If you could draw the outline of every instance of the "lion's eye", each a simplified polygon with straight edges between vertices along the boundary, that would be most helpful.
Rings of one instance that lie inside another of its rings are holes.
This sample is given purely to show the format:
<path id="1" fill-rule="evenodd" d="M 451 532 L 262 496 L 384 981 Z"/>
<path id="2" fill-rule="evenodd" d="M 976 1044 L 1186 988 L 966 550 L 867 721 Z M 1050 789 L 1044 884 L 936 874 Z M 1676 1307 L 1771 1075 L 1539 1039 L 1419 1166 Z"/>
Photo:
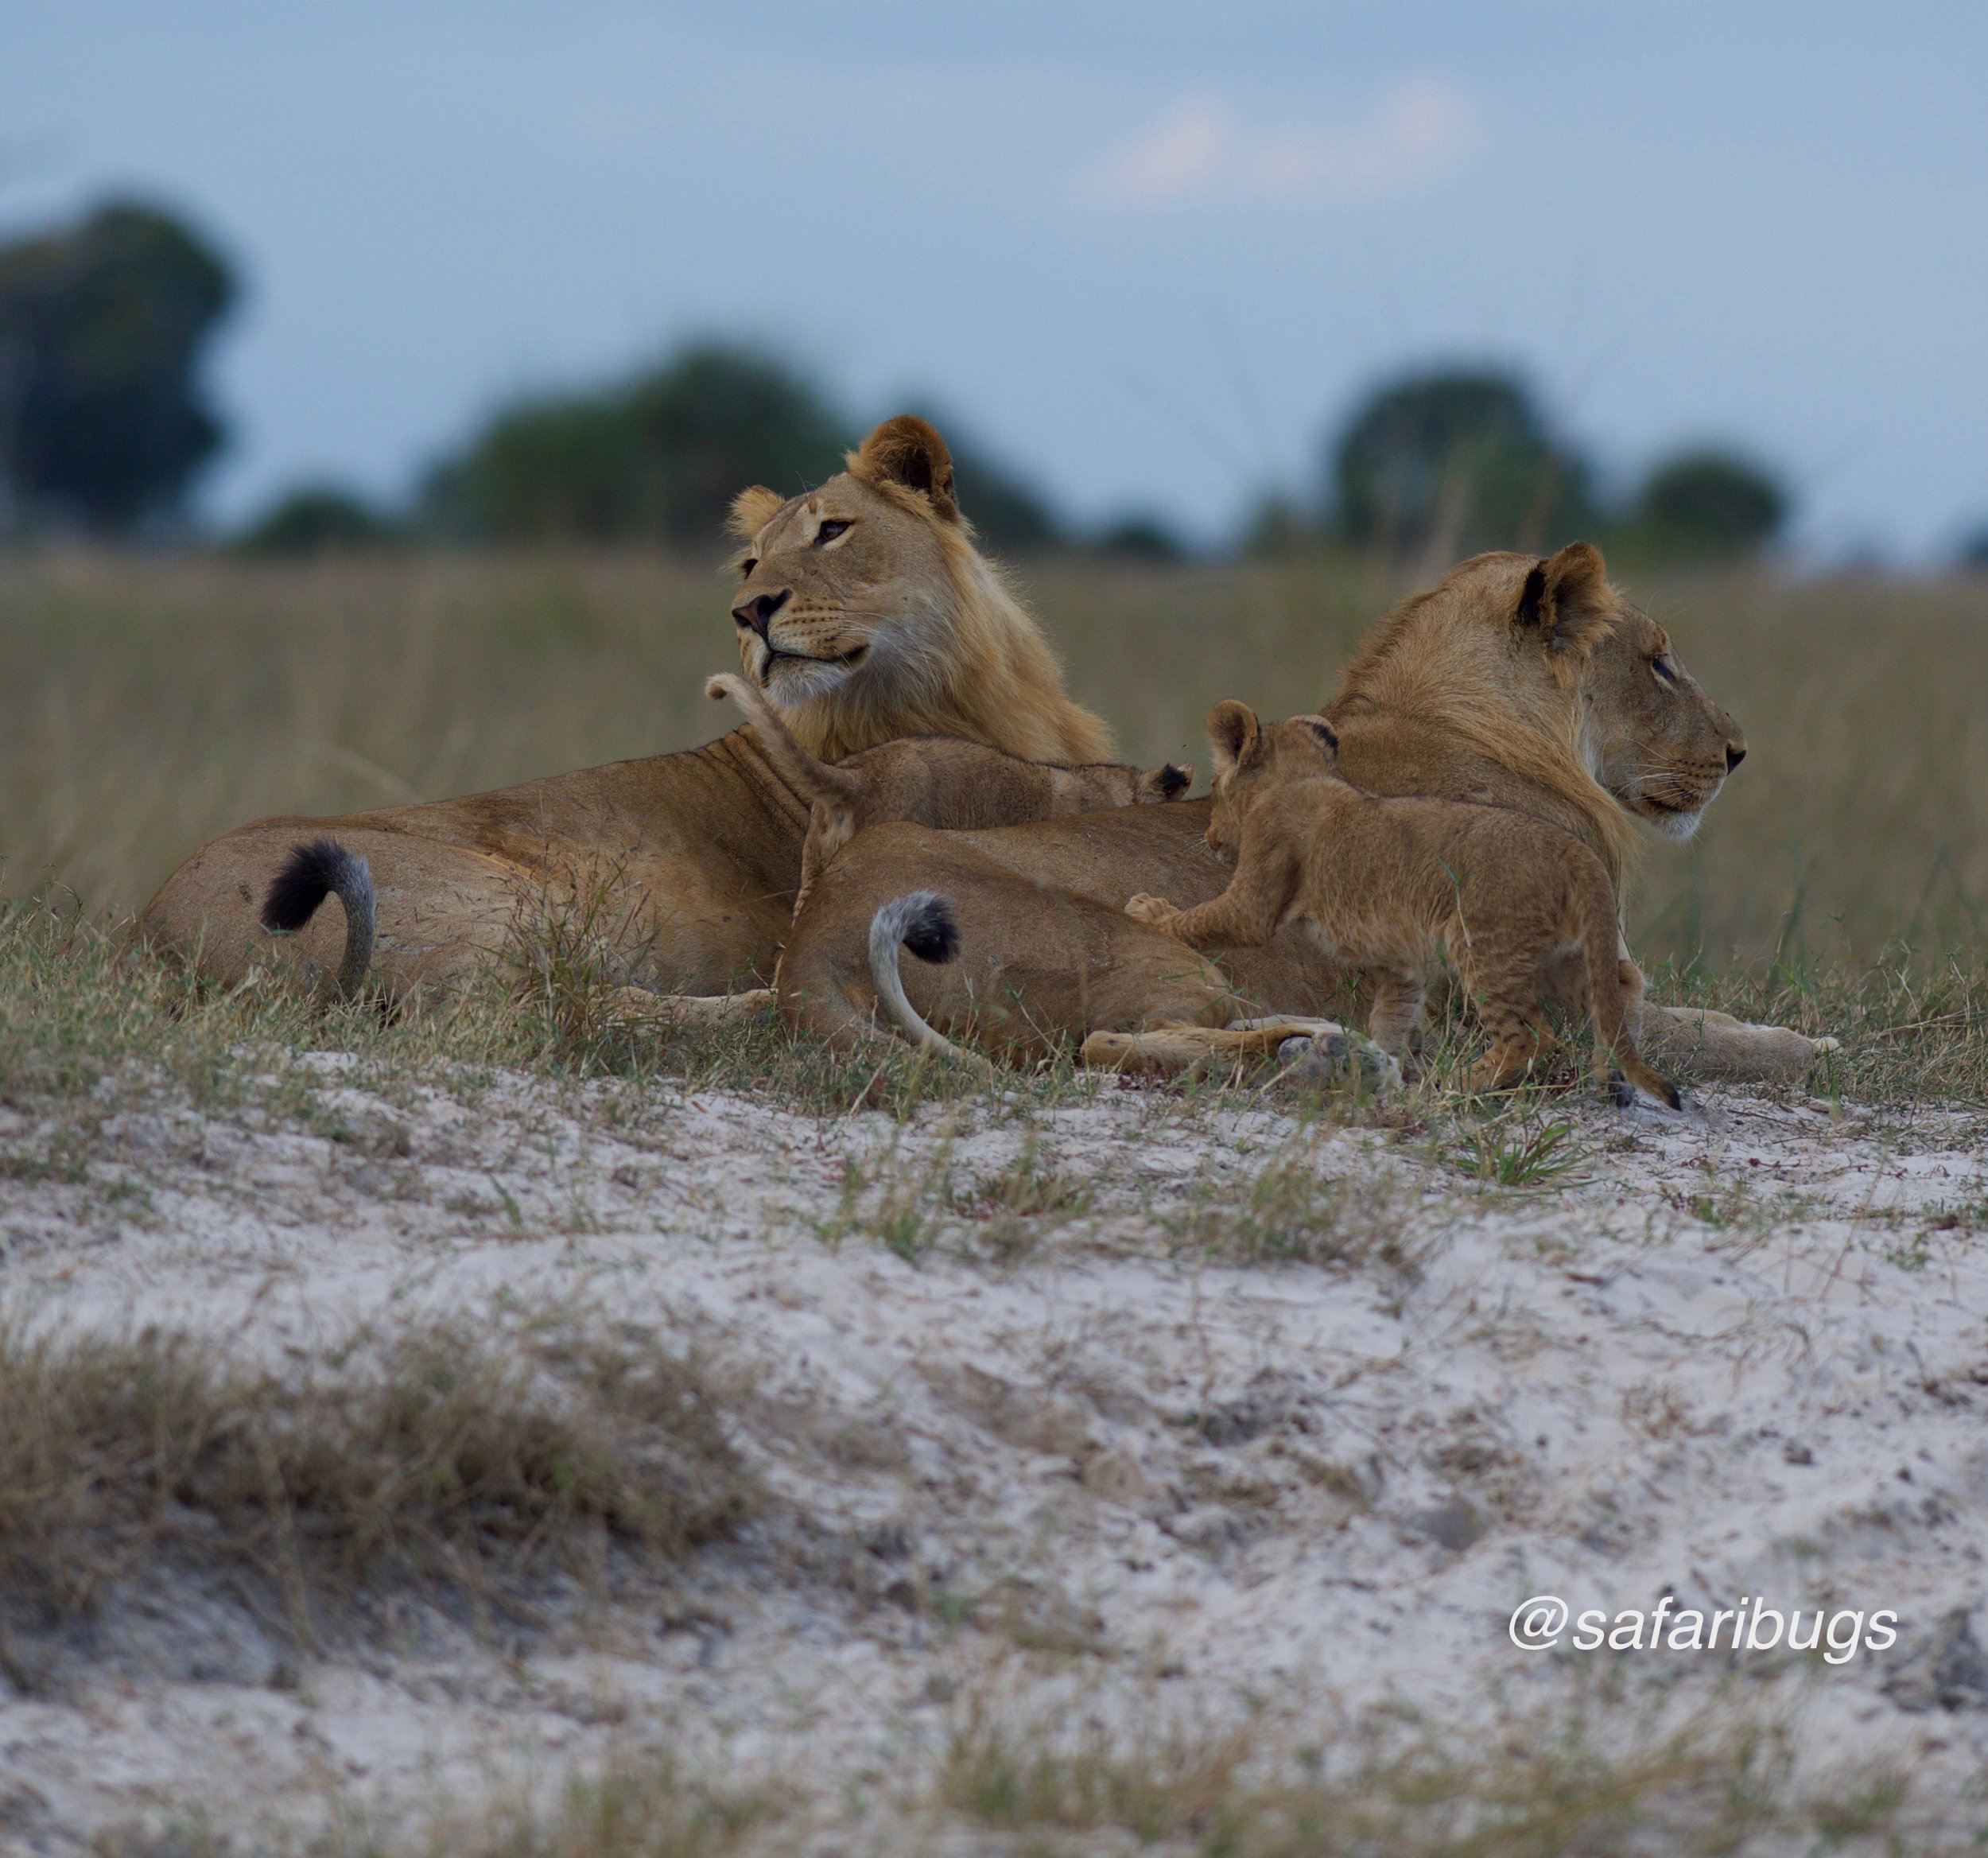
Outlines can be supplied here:
<path id="1" fill-rule="evenodd" d="M 740 562 L 740 568 L 742 578 L 748 578 L 759 565 L 756 558 L 747 558 Z"/>
<path id="2" fill-rule="evenodd" d="M 1676 681 L 1675 667 L 1667 655 L 1660 655 L 1652 660 L 1652 669 L 1660 681 L 1666 685 L 1674 685 Z"/>
<path id="3" fill-rule="evenodd" d="M 823 546 L 837 539 L 847 531 L 852 526 L 851 521 L 847 519 L 831 519 L 822 523 L 813 538 L 813 545 L 818 546 Z"/>

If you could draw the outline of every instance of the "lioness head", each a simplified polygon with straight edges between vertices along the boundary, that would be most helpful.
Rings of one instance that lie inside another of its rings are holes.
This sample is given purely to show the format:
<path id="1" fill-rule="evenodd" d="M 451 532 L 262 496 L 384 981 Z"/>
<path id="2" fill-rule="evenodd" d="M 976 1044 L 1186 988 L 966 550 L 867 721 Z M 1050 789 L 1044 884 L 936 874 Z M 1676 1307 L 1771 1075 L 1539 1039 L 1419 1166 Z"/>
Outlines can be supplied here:
<path id="1" fill-rule="evenodd" d="M 1571 657 L 1582 754 L 1596 780 L 1624 809 L 1671 837 L 1687 839 L 1698 829 L 1703 814 L 1746 753 L 1745 740 L 1733 717 L 1708 695 L 1679 663 L 1664 628 L 1609 585 L 1601 554 L 1590 545 L 1575 544 L 1528 568 L 1520 589 L 1514 623 L 1524 644 L 1543 651 L 1550 665 L 1556 657 Z"/>
<path id="2" fill-rule="evenodd" d="M 925 420 L 905 415 L 880 424 L 847 460 L 847 468 L 817 489 L 786 499 L 764 487 L 744 491 L 734 503 L 732 527 L 747 544 L 735 565 L 741 578 L 732 609 L 745 673 L 782 713 L 796 736 L 817 754 L 832 758 L 907 734 L 951 734 L 980 740 L 1027 759 L 1078 763 L 1109 760 L 1112 741 L 1104 723 L 1064 694 L 1060 671 L 1035 624 L 974 545 L 955 496 L 953 461 L 942 437 Z"/>
<path id="3" fill-rule="evenodd" d="M 1233 698 L 1216 705 L 1205 722 L 1213 756 L 1210 818 L 1206 838 L 1210 849 L 1232 863 L 1240 853 L 1243 816 L 1252 795 L 1268 783 L 1281 787 L 1289 778 L 1327 775 L 1337 778 L 1339 737 L 1333 725 L 1320 714 L 1302 715 L 1265 726 L 1247 705 Z"/>
<path id="4" fill-rule="evenodd" d="M 1590 544 L 1573 543 L 1548 558 L 1496 553 L 1474 557 L 1392 612 L 1349 664 L 1326 711 L 1342 735 L 1342 771 L 1355 785 L 1384 793 L 1428 793 L 1540 810 L 1576 830 L 1617 868 L 1625 844 L 1625 815 L 1639 818 L 1672 837 L 1687 838 L 1746 750 L 1737 724 L 1683 670 L 1663 628 L 1609 584 L 1602 554 Z"/>

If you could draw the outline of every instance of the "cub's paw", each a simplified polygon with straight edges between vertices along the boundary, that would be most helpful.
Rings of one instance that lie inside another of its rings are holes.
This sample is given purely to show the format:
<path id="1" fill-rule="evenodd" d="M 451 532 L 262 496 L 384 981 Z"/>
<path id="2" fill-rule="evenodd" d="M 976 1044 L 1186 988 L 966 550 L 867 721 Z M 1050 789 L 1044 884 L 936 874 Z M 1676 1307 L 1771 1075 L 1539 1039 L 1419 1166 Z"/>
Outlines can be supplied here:
<path id="1" fill-rule="evenodd" d="M 1145 893 L 1140 893 L 1132 897 L 1125 907 L 1126 914 L 1136 919 L 1153 926 L 1161 926 L 1182 913 L 1165 900 Z"/>

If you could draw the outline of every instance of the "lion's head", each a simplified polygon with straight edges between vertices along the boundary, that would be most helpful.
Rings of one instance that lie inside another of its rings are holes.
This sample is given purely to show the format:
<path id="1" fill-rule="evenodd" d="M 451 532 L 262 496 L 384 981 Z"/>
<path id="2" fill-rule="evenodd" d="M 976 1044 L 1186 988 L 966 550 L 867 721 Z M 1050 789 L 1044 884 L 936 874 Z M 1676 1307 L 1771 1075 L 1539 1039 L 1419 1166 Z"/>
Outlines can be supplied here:
<path id="1" fill-rule="evenodd" d="M 1349 664 L 1326 713 L 1340 729 L 1342 769 L 1356 784 L 1384 793 L 1425 792 L 1520 807 L 1559 818 L 1594 845 L 1618 877 L 1631 816 L 1672 837 L 1688 838 L 1746 749 L 1737 724 L 1683 670 L 1664 629 L 1609 584 L 1602 554 L 1588 543 L 1573 543 L 1548 558 L 1493 553 L 1471 558 L 1392 613 Z"/>
<path id="2" fill-rule="evenodd" d="M 745 673 L 782 711 L 796 735 L 816 754 L 831 758 L 909 734 L 969 736 L 1029 760 L 1077 763 L 1109 760 L 1112 745 L 1107 725 L 1065 694 L 1059 667 L 1039 630 L 992 564 L 978 553 L 954 495 L 953 461 L 942 437 L 926 421 L 905 415 L 880 424 L 847 460 L 847 468 L 817 489 L 787 499 L 763 487 L 744 491 L 734 503 L 733 529 L 747 543 L 736 565 L 742 579 L 733 609 Z"/>

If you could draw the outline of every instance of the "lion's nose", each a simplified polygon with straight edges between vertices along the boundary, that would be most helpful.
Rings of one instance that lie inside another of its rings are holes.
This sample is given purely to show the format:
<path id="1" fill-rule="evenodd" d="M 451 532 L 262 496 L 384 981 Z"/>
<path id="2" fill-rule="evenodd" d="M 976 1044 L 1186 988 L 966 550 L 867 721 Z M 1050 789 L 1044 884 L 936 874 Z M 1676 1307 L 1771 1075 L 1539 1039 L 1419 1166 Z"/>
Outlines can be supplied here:
<path id="1" fill-rule="evenodd" d="M 1729 774 L 1737 768 L 1745 756 L 1747 750 L 1743 742 L 1729 742 L 1726 749 L 1726 765 Z"/>
<path id="2" fill-rule="evenodd" d="M 767 639 L 770 621 L 790 597 L 790 589 L 783 589 L 777 593 L 761 595 L 740 603 L 732 609 L 735 620 L 740 627 L 749 627 L 764 640 Z"/>

